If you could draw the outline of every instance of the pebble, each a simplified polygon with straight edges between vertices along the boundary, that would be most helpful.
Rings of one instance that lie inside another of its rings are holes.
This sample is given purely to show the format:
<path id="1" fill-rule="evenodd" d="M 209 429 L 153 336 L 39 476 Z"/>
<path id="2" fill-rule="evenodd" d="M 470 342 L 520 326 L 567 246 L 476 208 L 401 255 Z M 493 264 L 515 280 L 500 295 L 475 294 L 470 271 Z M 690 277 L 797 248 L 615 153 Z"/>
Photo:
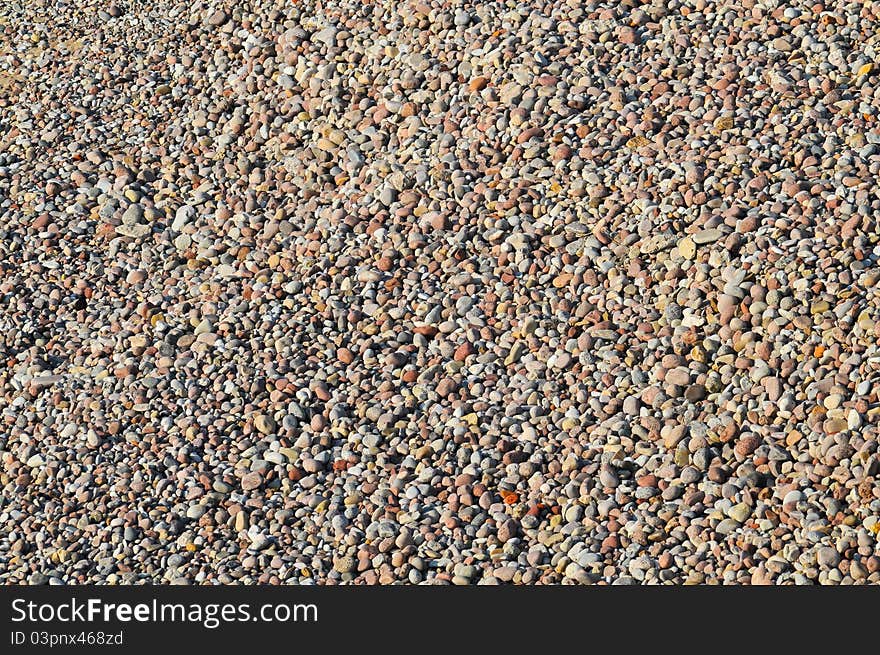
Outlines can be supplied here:
<path id="1" fill-rule="evenodd" d="M 838 552 L 834 547 L 824 546 L 818 549 L 817 558 L 818 564 L 825 569 L 833 569 L 838 566 L 841 560 L 840 554 Z"/>
<path id="2" fill-rule="evenodd" d="M 683 238 L 678 244 L 678 253 L 685 259 L 693 259 L 697 251 L 695 238 L 689 236 Z"/>
<path id="3" fill-rule="evenodd" d="M 262 483 L 262 476 L 257 472 L 251 472 L 244 475 L 241 480 L 241 486 L 244 491 L 251 491 L 260 487 Z"/>
<path id="4" fill-rule="evenodd" d="M 271 434 L 277 429 L 277 423 L 272 416 L 265 414 L 259 414 L 254 419 L 254 427 L 260 432 L 264 434 Z"/>
<path id="5" fill-rule="evenodd" d="M 692 238 L 693 242 L 698 245 L 703 245 L 715 242 L 722 238 L 723 234 L 718 228 L 702 230 L 694 234 Z"/>
<path id="6" fill-rule="evenodd" d="M 140 223 L 134 224 L 126 224 L 124 223 L 115 227 L 115 232 L 123 236 L 138 239 L 143 237 L 150 233 L 151 230 L 149 225 Z"/>
<path id="7" fill-rule="evenodd" d="M 194 220 L 196 213 L 196 211 L 194 207 L 187 205 L 182 205 L 176 210 L 174 219 L 171 224 L 171 229 L 174 231 L 180 231 Z"/>

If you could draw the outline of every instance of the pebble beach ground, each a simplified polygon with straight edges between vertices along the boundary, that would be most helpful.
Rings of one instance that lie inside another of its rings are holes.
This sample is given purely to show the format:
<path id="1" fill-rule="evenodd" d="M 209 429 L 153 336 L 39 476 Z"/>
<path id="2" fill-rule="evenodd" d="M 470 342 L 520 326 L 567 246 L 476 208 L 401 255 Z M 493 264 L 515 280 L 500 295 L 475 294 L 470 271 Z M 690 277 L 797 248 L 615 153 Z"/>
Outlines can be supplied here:
<path id="1" fill-rule="evenodd" d="M 495 2 L 33 0 L 0 3 L 0 580 L 15 584 L 140 583 L 405 584 L 880 584 L 880 457 L 878 443 L 880 195 L 880 2 L 647 0 Z"/>

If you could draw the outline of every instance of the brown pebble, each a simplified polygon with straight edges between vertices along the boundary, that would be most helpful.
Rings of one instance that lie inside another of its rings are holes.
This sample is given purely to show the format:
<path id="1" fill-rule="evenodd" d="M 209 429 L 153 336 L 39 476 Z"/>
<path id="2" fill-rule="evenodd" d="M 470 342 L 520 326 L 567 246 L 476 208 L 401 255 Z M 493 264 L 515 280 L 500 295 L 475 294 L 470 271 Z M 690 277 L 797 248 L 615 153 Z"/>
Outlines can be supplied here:
<path id="1" fill-rule="evenodd" d="M 251 491 L 260 487 L 262 483 L 262 476 L 257 472 L 249 472 L 242 477 L 241 482 L 242 489 L 245 491 Z"/>

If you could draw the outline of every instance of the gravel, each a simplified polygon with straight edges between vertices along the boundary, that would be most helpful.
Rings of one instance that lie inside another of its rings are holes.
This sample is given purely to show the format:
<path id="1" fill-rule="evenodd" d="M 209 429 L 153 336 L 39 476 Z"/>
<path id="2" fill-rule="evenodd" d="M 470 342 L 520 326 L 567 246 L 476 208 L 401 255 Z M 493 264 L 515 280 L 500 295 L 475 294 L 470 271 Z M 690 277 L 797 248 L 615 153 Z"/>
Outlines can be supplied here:
<path id="1" fill-rule="evenodd" d="M 11 584 L 153 583 L 204 584 L 880 584 L 880 457 L 877 438 L 880 316 L 878 145 L 880 3 L 683 0 L 555 2 L 357 2 L 44 1 L 0 5 L 0 581 Z"/>

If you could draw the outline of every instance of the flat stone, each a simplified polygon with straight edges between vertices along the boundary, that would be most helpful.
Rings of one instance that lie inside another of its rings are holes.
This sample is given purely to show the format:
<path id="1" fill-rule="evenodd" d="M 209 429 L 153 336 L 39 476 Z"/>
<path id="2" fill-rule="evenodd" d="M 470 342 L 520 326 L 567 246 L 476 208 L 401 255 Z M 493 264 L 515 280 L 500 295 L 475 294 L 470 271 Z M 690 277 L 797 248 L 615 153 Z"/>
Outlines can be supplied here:
<path id="1" fill-rule="evenodd" d="M 141 238 L 150 233 L 151 229 L 149 225 L 139 223 L 130 225 L 122 224 L 115 227 L 116 233 L 131 238 Z"/>
<path id="2" fill-rule="evenodd" d="M 176 210 L 174 219 L 171 225 L 171 229 L 180 232 L 184 227 L 193 222 L 196 216 L 196 209 L 189 205 L 182 205 Z"/>
<path id="3" fill-rule="evenodd" d="M 711 243 L 717 241 L 725 235 L 718 229 L 712 228 L 714 229 L 707 229 L 696 233 L 691 237 L 696 245 L 702 245 Z"/>

